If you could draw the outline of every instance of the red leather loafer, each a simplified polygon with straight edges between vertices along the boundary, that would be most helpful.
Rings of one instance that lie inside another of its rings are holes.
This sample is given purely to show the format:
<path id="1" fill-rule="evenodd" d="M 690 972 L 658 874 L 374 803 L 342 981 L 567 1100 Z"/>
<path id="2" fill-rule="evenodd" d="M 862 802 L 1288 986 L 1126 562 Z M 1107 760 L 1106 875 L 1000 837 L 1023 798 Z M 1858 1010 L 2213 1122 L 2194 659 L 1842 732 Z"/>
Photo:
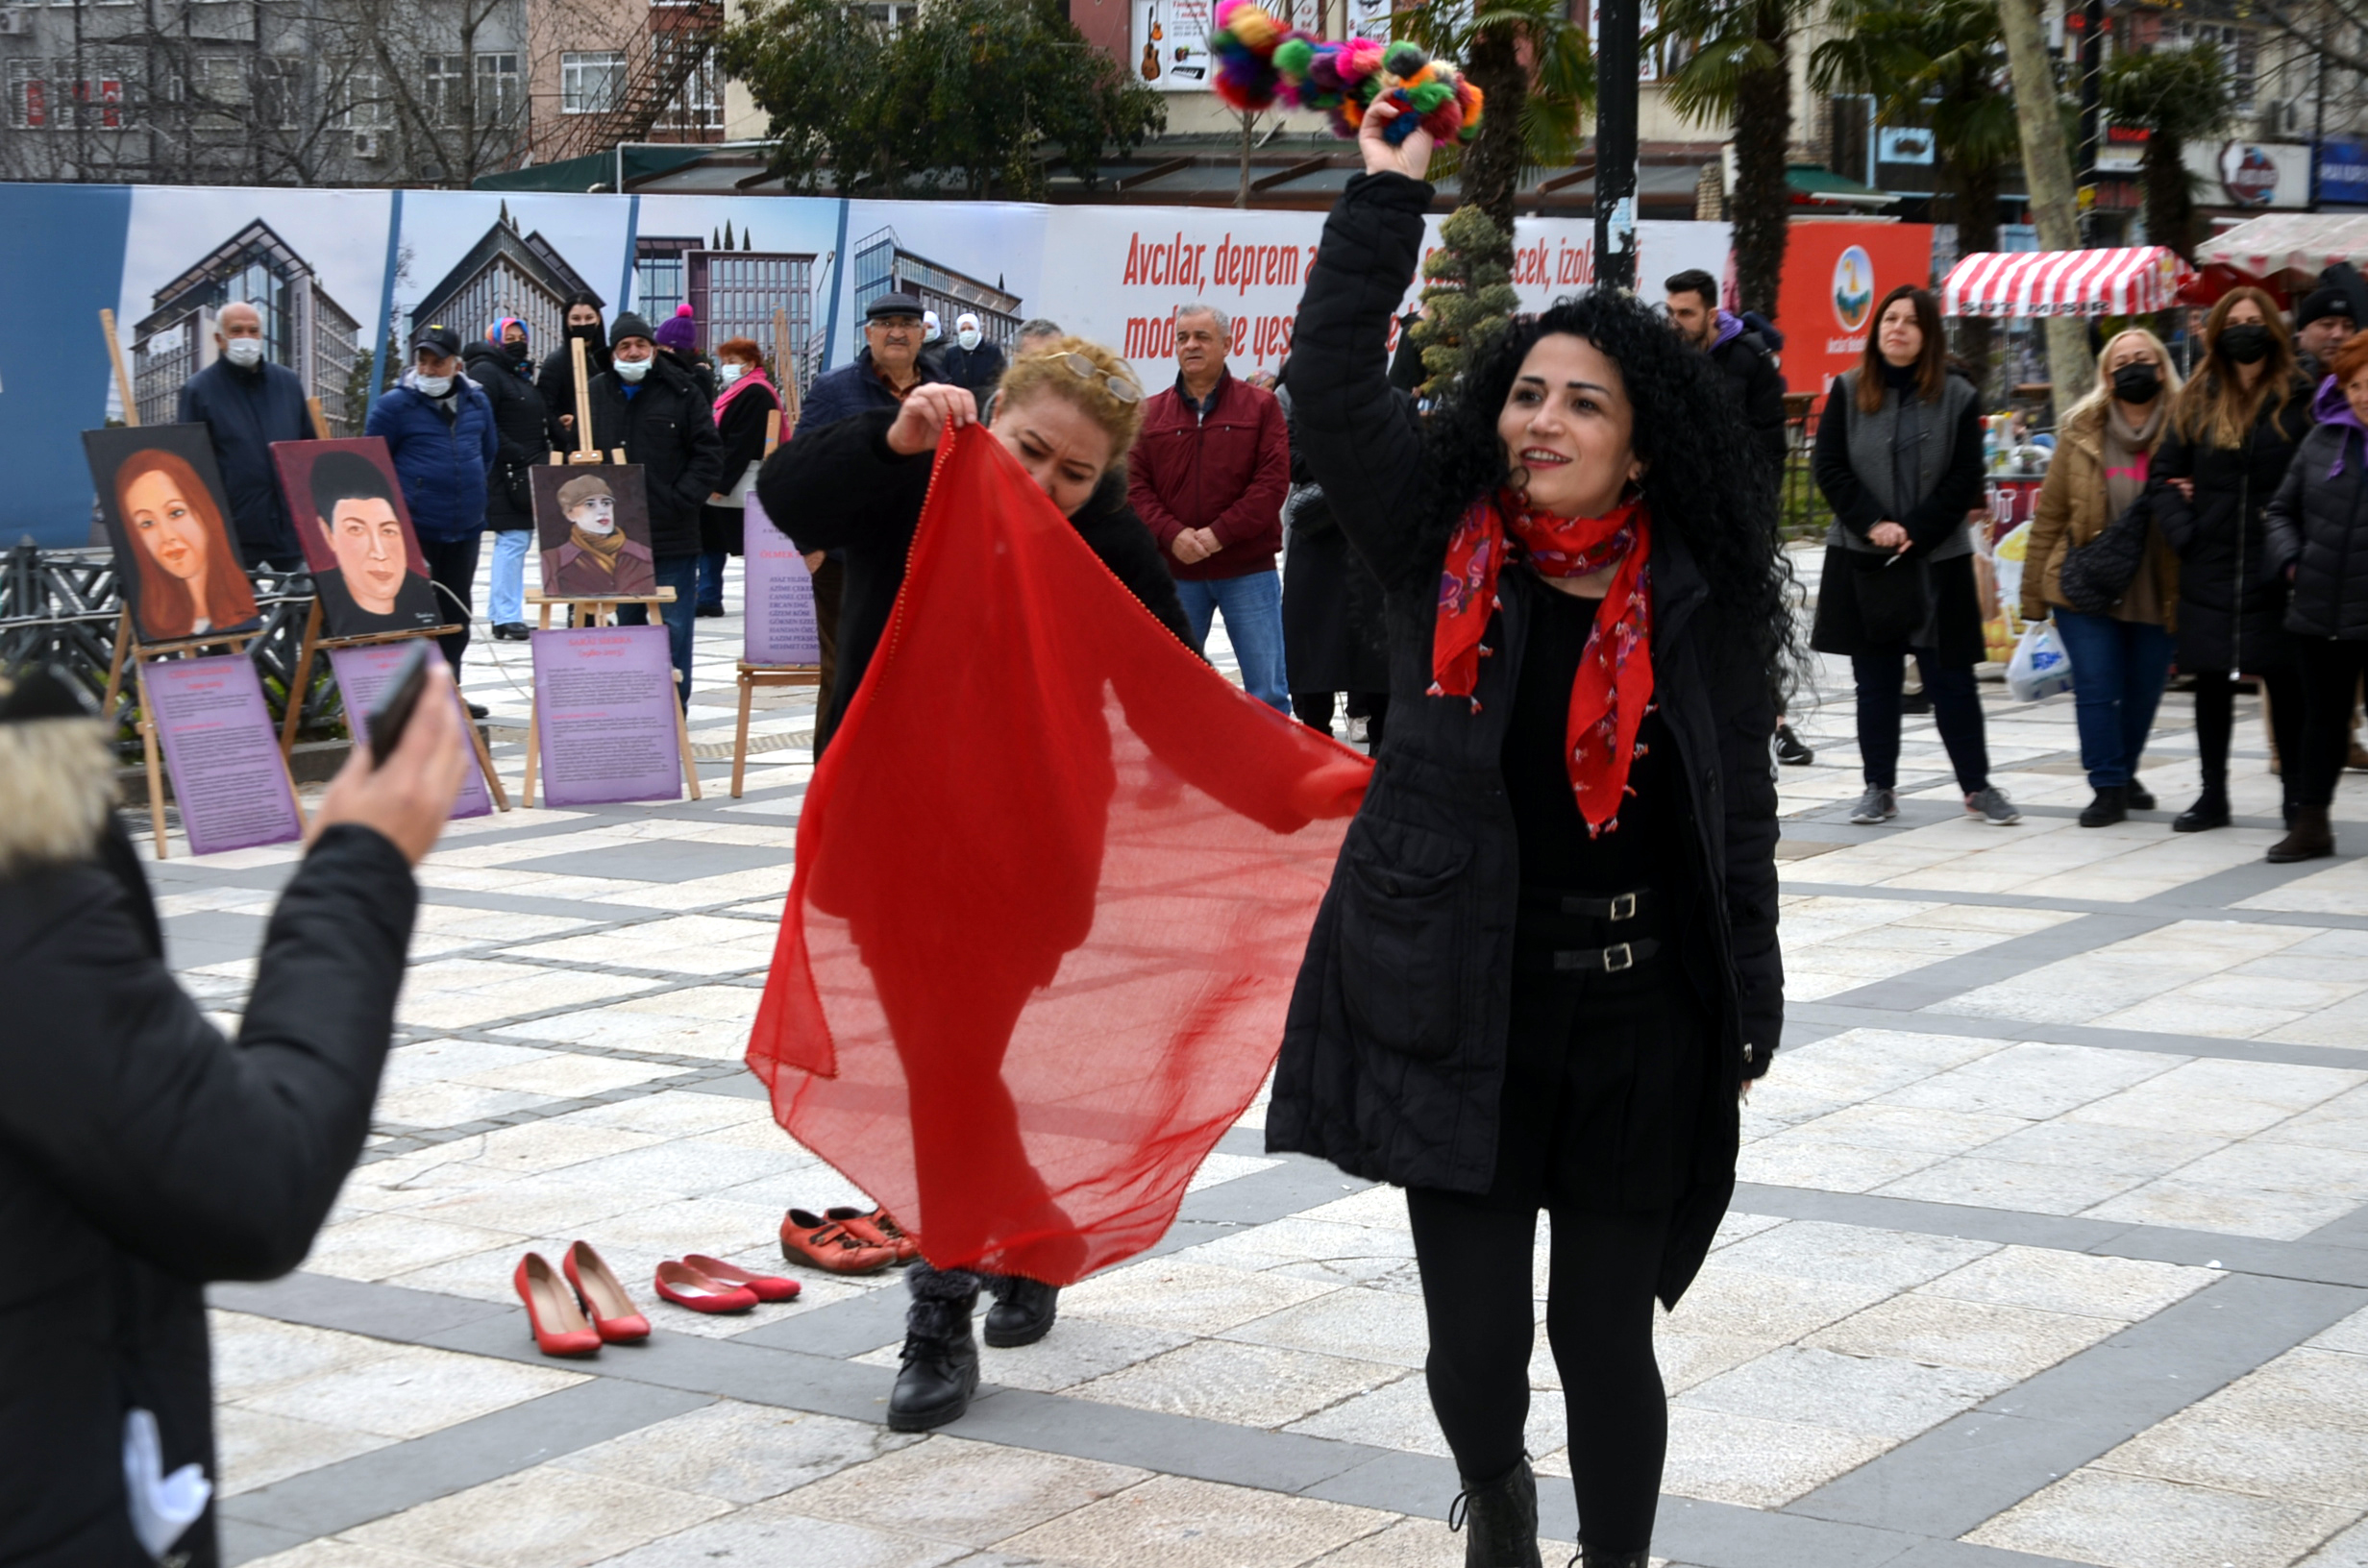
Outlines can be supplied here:
<path id="1" fill-rule="evenodd" d="M 710 1314 L 743 1311 L 752 1309 L 760 1298 L 751 1289 L 713 1278 L 701 1269 L 686 1262 L 670 1260 L 660 1263 L 655 1270 L 654 1286 L 662 1298 L 693 1311 Z"/>
<path id="2" fill-rule="evenodd" d="M 687 1255 L 683 1261 L 693 1269 L 718 1282 L 741 1286 L 751 1291 L 759 1301 L 777 1303 L 794 1299 L 802 1289 L 798 1282 L 784 1277 L 761 1275 L 705 1255 Z"/>

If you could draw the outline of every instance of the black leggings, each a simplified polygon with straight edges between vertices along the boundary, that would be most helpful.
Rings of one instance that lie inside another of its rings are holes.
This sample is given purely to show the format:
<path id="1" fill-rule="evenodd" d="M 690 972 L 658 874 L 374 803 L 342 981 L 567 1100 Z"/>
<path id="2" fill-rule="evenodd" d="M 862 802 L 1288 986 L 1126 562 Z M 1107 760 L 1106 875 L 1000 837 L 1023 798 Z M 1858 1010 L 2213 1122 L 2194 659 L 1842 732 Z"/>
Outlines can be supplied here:
<path id="1" fill-rule="evenodd" d="M 1654 1295 L 1670 1220 L 1665 1212 L 1623 1216 L 1558 1210 L 1553 1214 L 1547 1329 L 1566 1394 L 1569 1459 L 1583 1533 L 1590 1551 L 1616 1556 L 1649 1548 L 1666 1444 L 1667 1400 L 1653 1350 Z M 1411 1188 L 1406 1194 L 1429 1326 L 1428 1384 L 1435 1412 L 1464 1479 L 1488 1482 L 1510 1471 L 1522 1457 L 1535 1322 L 1532 1275 L 1536 1216 L 1494 1210 L 1454 1193 Z"/>
<path id="2" fill-rule="evenodd" d="M 2286 774 L 2296 780 L 2288 795 L 2299 805 L 2322 808 L 2330 806 L 2350 751 L 2355 696 L 2368 668 L 2368 640 L 2306 638 L 2298 640 L 2301 664 L 2298 680 L 2303 689 L 2302 737 L 2290 750 L 2282 738 L 2281 750 Z"/>
<path id="3" fill-rule="evenodd" d="M 2194 673 L 2194 712 L 2203 787 L 2207 793 L 2226 794 L 2232 725 L 2234 678 L 2229 672 L 2198 671 Z M 2284 800 L 2290 807 L 2300 796 L 2306 698 L 2301 674 L 2289 667 L 2257 675 L 2269 708 L 2268 718 L 2280 760 Z"/>

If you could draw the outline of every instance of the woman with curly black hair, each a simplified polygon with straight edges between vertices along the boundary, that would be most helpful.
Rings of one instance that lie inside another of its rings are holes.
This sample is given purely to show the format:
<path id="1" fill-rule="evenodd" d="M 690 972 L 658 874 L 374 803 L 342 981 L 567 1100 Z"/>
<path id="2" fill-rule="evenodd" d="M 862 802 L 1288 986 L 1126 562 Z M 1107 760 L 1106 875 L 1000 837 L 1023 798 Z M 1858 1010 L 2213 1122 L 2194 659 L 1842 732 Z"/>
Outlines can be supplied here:
<path id="1" fill-rule="evenodd" d="M 1734 1187 L 1739 1094 L 1768 1067 L 1782 1021 L 1771 730 L 1794 655 L 1787 576 L 1744 430 L 1711 366 L 1633 299 L 1598 291 L 1516 323 L 1425 423 L 1392 397 L 1382 346 L 1422 245 L 1429 137 L 1388 145 L 1378 106 L 1359 137 L 1366 165 L 1331 213 L 1296 320 L 1289 380 L 1305 455 L 1351 543 L 1384 584 L 1391 635 L 1391 732 L 1312 935 L 1293 1002 L 1269 1115 L 1267 1142 L 1404 1187 L 1430 1327 L 1428 1388 L 1463 1480 L 1469 1566 L 1538 1566 L 1536 1484 L 1524 1452 L 1536 1216 L 1553 1218 L 1547 1328 L 1568 1402 L 1570 1461 L 1588 1568 L 1640 1568 L 1647 1558 L 1666 1435 L 1665 1397 L 1652 1348 L 1653 1299 L 1675 1303 L 1699 1267 Z"/>

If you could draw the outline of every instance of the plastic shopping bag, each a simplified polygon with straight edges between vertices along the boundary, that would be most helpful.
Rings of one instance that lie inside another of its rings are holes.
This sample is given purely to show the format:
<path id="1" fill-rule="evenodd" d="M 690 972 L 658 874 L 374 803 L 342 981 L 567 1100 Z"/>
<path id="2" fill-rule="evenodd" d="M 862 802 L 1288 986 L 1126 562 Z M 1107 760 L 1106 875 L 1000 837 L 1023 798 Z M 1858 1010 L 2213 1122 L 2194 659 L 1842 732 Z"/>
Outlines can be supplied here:
<path id="1" fill-rule="evenodd" d="M 2072 690 L 2073 681 L 2072 663 L 2051 622 L 2031 623 L 2023 632 L 2008 664 L 2006 682 L 2010 696 L 2019 702 L 2035 702 Z"/>

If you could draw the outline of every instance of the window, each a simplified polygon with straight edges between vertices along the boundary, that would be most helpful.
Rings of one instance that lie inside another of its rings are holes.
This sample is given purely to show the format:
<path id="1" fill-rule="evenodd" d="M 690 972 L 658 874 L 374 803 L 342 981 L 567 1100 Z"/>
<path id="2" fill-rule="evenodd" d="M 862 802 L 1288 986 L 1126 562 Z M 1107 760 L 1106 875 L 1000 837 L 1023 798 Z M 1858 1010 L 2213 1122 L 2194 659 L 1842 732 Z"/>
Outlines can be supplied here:
<path id="1" fill-rule="evenodd" d="M 468 116 L 467 91 L 469 63 L 467 56 L 432 54 L 424 58 L 422 106 L 430 123 L 450 126 L 462 125 Z"/>
<path id="2" fill-rule="evenodd" d="M 562 54 L 561 110 L 566 113 L 601 113 L 615 110 L 621 99 L 626 70 L 626 56 L 618 51 L 574 52 Z"/>
<path id="3" fill-rule="evenodd" d="M 306 98 L 305 61 L 302 56 L 263 56 L 255 61 L 255 84 L 256 124 L 262 129 L 296 130 L 301 122 Z"/>
<path id="4" fill-rule="evenodd" d="M 244 110 L 249 98 L 245 58 L 237 55 L 218 54 L 198 57 L 190 81 L 196 127 L 201 130 L 234 131 L 244 127 Z"/>
<path id="5" fill-rule="evenodd" d="M 642 256 L 636 263 L 635 307 L 646 319 L 664 320 L 672 317 L 676 309 L 685 299 L 685 261 L 680 254 Z"/>
<path id="6" fill-rule="evenodd" d="M 366 61 L 347 61 L 336 91 L 337 124 L 344 129 L 366 131 L 389 129 L 394 122 L 394 106 L 375 64 Z"/>
<path id="7" fill-rule="evenodd" d="M 869 3 L 859 7 L 860 12 L 872 21 L 882 24 L 892 35 L 913 25 L 918 19 L 919 5 L 916 0 L 893 0 L 893 3 Z"/>
<path id="8" fill-rule="evenodd" d="M 519 55 L 509 52 L 481 53 L 476 56 L 478 112 L 481 123 L 498 125 L 510 124 L 519 118 L 523 105 L 521 87 Z"/>
<path id="9" fill-rule="evenodd" d="M 664 79 L 678 79 L 682 83 L 657 123 L 658 128 L 679 133 L 722 130 L 722 91 L 712 45 L 707 34 L 659 34 L 653 37 L 656 68 Z M 696 58 L 686 61 L 683 57 L 696 51 Z"/>
<path id="10" fill-rule="evenodd" d="M 12 130 L 46 130 L 51 123 L 48 85 L 43 77 L 43 62 L 37 60 L 11 59 L 7 63 L 6 86 L 8 101 L 8 123 Z"/>

